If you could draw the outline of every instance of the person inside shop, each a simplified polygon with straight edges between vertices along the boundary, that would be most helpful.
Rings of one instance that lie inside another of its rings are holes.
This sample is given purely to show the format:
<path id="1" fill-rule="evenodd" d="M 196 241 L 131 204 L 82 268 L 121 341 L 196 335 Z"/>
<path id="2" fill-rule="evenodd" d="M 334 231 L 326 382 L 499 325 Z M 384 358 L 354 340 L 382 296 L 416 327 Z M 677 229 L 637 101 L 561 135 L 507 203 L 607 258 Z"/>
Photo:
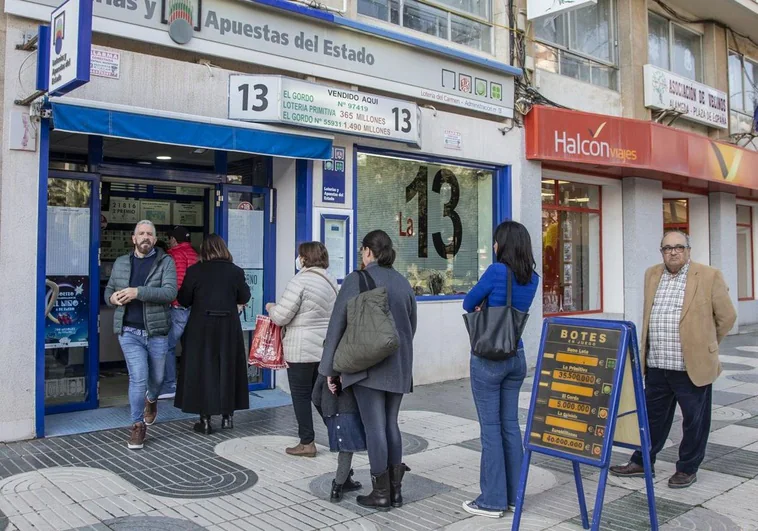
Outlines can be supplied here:
<path id="1" fill-rule="evenodd" d="M 157 401 L 164 376 L 170 326 L 170 304 L 177 296 L 176 271 L 173 259 L 160 249 L 156 249 L 156 228 L 150 220 L 143 220 L 136 224 L 132 238 L 134 251 L 116 259 L 104 295 L 105 302 L 110 307 L 115 308 L 113 328 L 123 352 L 129 375 L 129 388 L 128 392 L 132 424 L 128 445 L 128 449 L 143 449 L 147 426 L 154 423 L 158 414 Z"/>
<path id="2" fill-rule="evenodd" d="M 209 234 L 200 247 L 200 261 L 187 269 L 177 300 L 182 307 L 190 308 L 184 343 L 185 347 L 174 404 L 184 412 L 197 414 L 201 417 L 194 427 L 194 431 L 208 435 L 213 432 L 212 416 L 222 415 L 221 429 L 233 429 L 233 412 L 249 408 L 247 365 L 243 333 L 239 315 L 239 308 L 251 299 L 251 291 L 245 279 L 244 271 L 235 264 L 224 240 L 218 234 Z"/>
<path id="3" fill-rule="evenodd" d="M 646 368 L 645 381 L 645 394 L 651 443 L 650 459 L 653 464 L 657 455 L 663 448 L 670 432 L 678 403 L 681 409 L 683 434 L 675 473 L 668 481 L 668 487 L 675 489 L 687 488 L 697 481 L 697 471 L 705 456 L 711 423 L 712 401 L 712 385 L 722 371 L 719 356 L 719 345 L 734 325 L 737 315 L 722 273 L 717 269 L 691 261 L 691 249 L 689 235 L 679 231 L 670 231 L 663 237 L 660 247 L 663 263 L 651 267 L 645 272 L 643 322 L 640 354 L 642 366 Z M 619 477 L 644 477 L 642 454 L 637 450 L 626 465 L 611 466 L 610 473 Z"/>
<path id="4" fill-rule="evenodd" d="M 169 340 L 165 376 L 159 399 L 167 399 L 174 398 L 176 392 L 177 370 L 176 347 L 180 342 L 189 318 L 189 309 L 182 306 L 175 300 L 171 307 L 171 328 L 169 334 Z M 176 226 L 170 231 L 168 241 L 168 254 L 173 258 L 176 267 L 178 291 L 181 289 L 187 269 L 198 261 L 198 256 L 190 243 L 190 232 L 186 227 Z"/>
<path id="5" fill-rule="evenodd" d="M 472 354 L 470 360 L 470 380 L 481 432 L 480 495 L 475 500 L 463 503 L 463 509 L 473 515 L 497 518 L 515 507 L 519 484 L 523 454 L 522 439 L 518 416 L 519 395 L 527 370 L 523 341 L 519 340 L 518 348 L 513 356 L 503 360 L 489 360 Z M 493 248 L 496 258 L 464 299 L 463 306 L 466 312 L 478 311 L 486 299 L 488 307 L 507 306 L 509 275 L 511 279 L 511 306 L 522 312 L 528 312 L 537 292 L 540 280 L 536 267 L 530 235 L 523 225 L 514 221 L 505 221 L 495 229 Z"/>
<path id="6" fill-rule="evenodd" d="M 339 292 L 329 324 L 319 373 L 327 377 L 327 384 L 336 384 L 343 389 L 351 388 L 355 396 L 366 437 L 373 491 L 365 496 L 358 496 L 356 500 L 359 505 L 384 511 L 403 505 L 402 483 L 405 473 L 410 470 L 403 461 L 403 444 L 398 422 L 399 411 L 404 394 L 411 393 L 413 385 L 413 340 L 417 325 L 417 310 L 415 293 L 408 280 L 393 267 L 396 255 L 391 238 L 382 229 L 370 232 L 363 238 L 360 250 L 363 269 L 376 287 L 386 289 L 386 300 L 394 323 L 398 341 L 396 351 L 376 364 L 363 371 L 340 374 L 334 370 L 335 353 L 347 329 L 348 302 L 361 294 L 361 273 L 356 271 L 346 277 Z M 366 330 L 366 337 L 373 337 L 372 330 Z"/>
<path id="7" fill-rule="evenodd" d="M 282 343 L 285 361 L 288 365 L 287 373 L 298 429 L 299 443 L 284 450 L 289 455 L 303 457 L 315 457 L 317 453 L 312 412 L 312 395 L 317 376 L 330 317 L 337 295 L 337 282 L 327 270 L 329 266 L 329 257 L 327 249 L 320 241 L 302 243 L 299 247 L 295 266 L 298 272 L 288 283 L 278 302 L 266 304 L 266 310 L 274 324 L 284 328 Z"/>

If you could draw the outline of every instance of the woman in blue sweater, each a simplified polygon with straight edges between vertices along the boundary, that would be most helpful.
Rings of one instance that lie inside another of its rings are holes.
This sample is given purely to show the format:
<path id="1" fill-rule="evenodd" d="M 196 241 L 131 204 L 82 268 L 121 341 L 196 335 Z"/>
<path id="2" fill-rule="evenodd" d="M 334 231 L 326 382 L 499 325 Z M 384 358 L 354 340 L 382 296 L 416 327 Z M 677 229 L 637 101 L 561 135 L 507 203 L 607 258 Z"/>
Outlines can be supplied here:
<path id="1" fill-rule="evenodd" d="M 481 495 L 474 501 L 464 502 L 463 507 L 468 513 L 497 519 L 515 506 L 523 454 L 522 439 L 518 418 L 518 404 L 519 394 L 527 369 L 523 345 L 520 341 L 518 349 L 514 356 L 503 361 L 493 361 L 472 355 L 470 364 L 471 386 L 480 424 L 482 448 L 480 470 L 480 483 Z M 466 312 L 477 311 L 486 298 L 489 306 L 505 306 L 507 299 L 507 275 L 513 275 L 512 288 L 512 307 L 525 313 L 529 310 L 539 285 L 539 277 L 536 272 L 530 235 L 524 226 L 514 221 L 505 221 L 495 229 L 493 247 L 496 260 L 485 272 L 479 281 L 465 297 L 463 305 Z"/>

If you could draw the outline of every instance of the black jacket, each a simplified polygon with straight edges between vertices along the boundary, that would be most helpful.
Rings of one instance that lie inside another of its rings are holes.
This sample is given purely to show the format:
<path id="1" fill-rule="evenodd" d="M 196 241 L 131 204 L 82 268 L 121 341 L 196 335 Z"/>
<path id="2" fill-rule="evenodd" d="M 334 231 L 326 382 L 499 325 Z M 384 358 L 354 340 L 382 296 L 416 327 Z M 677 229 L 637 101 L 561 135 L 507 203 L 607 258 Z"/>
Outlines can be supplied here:
<path id="1" fill-rule="evenodd" d="M 312 400 L 315 406 L 321 409 L 322 416 L 326 418 L 341 414 L 359 413 L 358 407 L 351 388 L 343 389 L 339 395 L 332 394 L 328 387 L 326 377 L 322 375 L 318 375 L 312 395 Z"/>
<path id="2" fill-rule="evenodd" d="M 190 315 L 183 337 L 184 347 L 175 400 L 175 405 L 185 412 L 206 415 L 230 414 L 236 410 L 249 409 L 249 400 L 247 370 L 247 359 L 237 305 L 246 303 L 251 297 L 250 289 L 245 281 L 243 270 L 228 261 L 209 261 L 196 264 L 188 269 L 177 298 L 180 305 L 190 308 Z"/>

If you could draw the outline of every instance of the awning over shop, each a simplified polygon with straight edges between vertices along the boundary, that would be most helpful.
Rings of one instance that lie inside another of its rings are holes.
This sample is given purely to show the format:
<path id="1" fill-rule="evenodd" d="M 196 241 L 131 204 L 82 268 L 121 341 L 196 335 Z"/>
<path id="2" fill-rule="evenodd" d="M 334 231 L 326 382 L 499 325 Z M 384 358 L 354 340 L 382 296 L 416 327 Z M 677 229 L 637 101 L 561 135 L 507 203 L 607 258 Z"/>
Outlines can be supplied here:
<path id="1" fill-rule="evenodd" d="M 713 140 L 708 137 L 651 122 L 542 106 L 535 106 L 526 117 L 526 159 L 539 160 L 556 168 L 575 169 L 619 177 L 636 176 L 650 178 L 708 191 L 729 191 L 745 197 L 758 197 L 758 152 L 727 143 Z"/>
<path id="2" fill-rule="evenodd" d="M 327 160 L 331 158 L 332 136 L 295 132 L 272 126 L 149 109 L 131 107 L 71 98 L 51 98 L 53 125 L 55 131 L 87 134 L 165 144 L 292 158 Z"/>

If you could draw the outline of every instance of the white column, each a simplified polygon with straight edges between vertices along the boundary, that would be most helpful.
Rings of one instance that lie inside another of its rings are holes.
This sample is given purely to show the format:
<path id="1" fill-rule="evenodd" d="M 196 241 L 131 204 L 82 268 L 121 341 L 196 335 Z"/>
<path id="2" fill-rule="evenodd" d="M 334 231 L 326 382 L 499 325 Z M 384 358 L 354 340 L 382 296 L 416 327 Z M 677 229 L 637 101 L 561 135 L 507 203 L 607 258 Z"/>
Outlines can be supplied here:
<path id="1" fill-rule="evenodd" d="M 662 190 L 662 182 L 638 178 L 623 178 L 623 243 L 624 309 L 625 319 L 632 321 L 637 325 L 639 334 L 642 323 L 644 299 L 644 276 L 646 269 L 662 260 L 659 249 L 663 231 Z"/>
<path id="2" fill-rule="evenodd" d="M 13 104 L 15 98 L 28 95 L 34 87 L 34 68 L 22 68 L 29 53 L 15 50 L 15 45 L 22 42 L 24 30 L 32 31 L 35 26 L 30 23 L 21 27 L 22 23 L 10 16 L 6 30 L 0 32 L 0 52 L 5 58 L 0 63 L 3 82 L 0 89 L 2 110 L 2 141 L 0 145 L 0 272 L 0 337 L 2 341 L 0 348 L 0 365 L 3 369 L 2 382 L 0 386 L 0 442 L 32 438 L 35 434 L 36 314 L 37 296 L 36 292 L 37 238 L 38 219 L 39 147 L 34 152 L 9 150 L 10 112 L 24 109 Z M 23 90 L 19 83 L 19 76 L 23 79 Z"/>
<path id="3" fill-rule="evenodd" d="M 738 295 L 738 274 L 736 256 L 737 235 L 736 230 L 736 195 L 719 192 L 709 194 L 710 246 L 710 258 L 711 266 L 721 270 L 729 290 L 735 309 L 739 310 Z M 731 333 L 736 333 L 739 325 L 735 325 Z"/>

